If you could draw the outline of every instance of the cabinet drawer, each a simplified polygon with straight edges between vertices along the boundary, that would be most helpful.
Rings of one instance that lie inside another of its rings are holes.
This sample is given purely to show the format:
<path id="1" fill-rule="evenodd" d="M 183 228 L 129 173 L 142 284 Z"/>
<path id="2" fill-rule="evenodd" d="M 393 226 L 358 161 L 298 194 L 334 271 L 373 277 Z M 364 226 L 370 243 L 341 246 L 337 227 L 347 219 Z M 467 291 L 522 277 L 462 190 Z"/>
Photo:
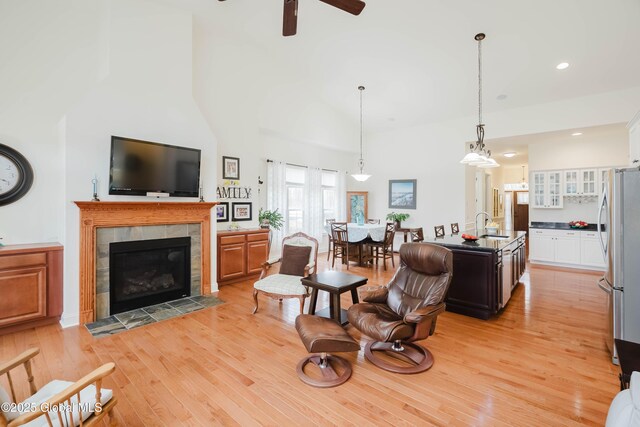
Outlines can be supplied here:
<path id="1" fill-rule="evenodd" d="M 582 238 L 587 239 L 597 239 L 598 237 L 598 232 L 594 231 L 583 231 L 581 235 Z"/>
<path id="2" fill-rule="evenodd" d="M 34 253 L 32 254 L 23 254 L 0 257 L 0 270 L 10 268 L 18 268 L 27 266 L 46 265 L 46 253 Z"/>
<path id="3" fill-rule="evenodd" d="M 245 239 L 245 235 L 238 235 L 236 236 L 221 236 L 220 239 L 220 245 L 235 244 L 240 243 L 244 243 Z"/>
<path id="4" fill-rule="evenodd" d="M 247 241 L 249 242 L 260 241 L 264 241 L 268 240 L 269 233 L 255 233 L 253 234 L 248 234 L 247 237 Z"/>
<path id="5" fill-rule="evenodd" d="M 550 236 L 554 237 L 556 236 L 556 232 L 555 230 L 543 229 L 530 229 L 530 233 L 532 237 L 535 236 Z"/>
<path id="6" fill-rule="evenodd" d="M 580 238 L 580 235 L 581 231 L 557 231 L 556 237 L 574 238 Z"/>

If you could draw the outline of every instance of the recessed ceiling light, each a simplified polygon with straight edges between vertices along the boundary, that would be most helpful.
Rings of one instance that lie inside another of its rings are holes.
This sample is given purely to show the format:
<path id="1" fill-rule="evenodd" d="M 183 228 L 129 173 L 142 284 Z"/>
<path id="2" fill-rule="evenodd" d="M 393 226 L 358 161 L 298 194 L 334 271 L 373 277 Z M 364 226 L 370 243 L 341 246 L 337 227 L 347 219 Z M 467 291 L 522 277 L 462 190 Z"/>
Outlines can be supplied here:
<path id="1" fill-rule="evenodd" d="M 499 100 L 504 100 L 508 97 L 507 96 L 506 94 L 502 94 L 498 95 L 496 99 Z"/>
<path id="2" fill-rule="evenodd" d="M 574 132 L 576 133 L 572 133 L 571 136 L 580 136 L 584 133 L 580 132 Z"/>
<path id="3" fill-rule="evenodd" d="M 560 63 L 555 67 L 559 70 L 563 70 L 569 67 L 569 63 L 565 62 L 561 62 L 563 63 Z"/>
<path id="4" fill-rule="evenodd" d="M 515 156 L 517 154 L 514 152 L 508 152 L 503 154 L 505 156 L 503 157 L 511 158 Z"/>

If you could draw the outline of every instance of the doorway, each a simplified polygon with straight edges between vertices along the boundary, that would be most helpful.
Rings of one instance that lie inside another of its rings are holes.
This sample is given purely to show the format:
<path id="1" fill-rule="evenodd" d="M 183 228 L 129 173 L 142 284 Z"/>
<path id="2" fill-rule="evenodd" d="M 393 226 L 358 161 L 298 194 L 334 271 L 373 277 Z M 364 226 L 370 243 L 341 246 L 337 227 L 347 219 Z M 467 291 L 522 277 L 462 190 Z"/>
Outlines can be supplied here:
<path id="1" fill-rule="evenodd" d="M 525 231 L 528 235 L 529 227 L 529 191 L 514 191 L 512 201 L 513 199 L 513 229 L 516 231 Z"/>

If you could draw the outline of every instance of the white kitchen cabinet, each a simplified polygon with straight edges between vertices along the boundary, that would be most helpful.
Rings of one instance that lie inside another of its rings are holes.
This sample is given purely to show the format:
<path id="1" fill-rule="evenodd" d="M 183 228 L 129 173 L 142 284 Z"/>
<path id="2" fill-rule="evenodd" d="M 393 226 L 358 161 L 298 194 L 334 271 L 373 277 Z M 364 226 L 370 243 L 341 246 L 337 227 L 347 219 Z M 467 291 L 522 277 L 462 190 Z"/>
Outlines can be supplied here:
<path id="1" fill-rule="evenodd" d="M 555 262 L 566 264 L 581 264 L 581 243 L 579 231 L 571 232 L 567 231 L 565 232 L 560 232 L 555 238 Z"/>
<path id="2" fill-rule="evenodd" d="M 605 268 L 606 264 L 597 232 L 593 232 L 581 231 L 581 264 L 587 266 L 599 268 Z M 606 241 L 606 236 L 604 238 Z"/>
<path id="3" fill-rule="evenodd" d="M 604 269 L 605 265 L 599 244 L 597 231 L 571 230 L 531 229 L 529 243 L 530 247 L 529 258 L 531 262 L 536 263 L 555 264 L 567 266 Z"/>
<path id="4" fill-rule="evenodd" d="M 539 171 L 537 172 L 532 172 L 533 193 L 532 208 L 563 208 L 562 189 L 562 172 L 558 171 Z"/>
<path id="5" fill-rule="evenodd" d="M 547 262 L 555 262 L 555 240 L 553 236 L 548 233 L 544 233 L 548 230 L 530 229 L 529 253 L 529 257 L 531 260 L 535 260 Z"/>
<path id="6" fill-rule="evenodd" d="M 569 170 L 565 170 L 563 174 L 564 178 L 563 193 L 566 196 L 576 196 L 580 195 L 587 196 L 593 196 L 598 195 L 598 170 L 594 168 L 593 169 Z"/>

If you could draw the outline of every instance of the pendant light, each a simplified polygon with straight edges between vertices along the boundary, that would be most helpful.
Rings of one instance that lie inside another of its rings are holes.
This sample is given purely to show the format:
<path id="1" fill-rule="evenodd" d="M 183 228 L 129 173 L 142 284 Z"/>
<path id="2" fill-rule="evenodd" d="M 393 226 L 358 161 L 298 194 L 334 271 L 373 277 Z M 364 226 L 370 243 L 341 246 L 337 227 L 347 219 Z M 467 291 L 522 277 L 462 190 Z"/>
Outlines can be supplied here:
<path id="1" fill-rule="evenodd" d="M 527 188 L 527 184 L 525 178 L 525 167 L 526 166 L 522 165 L 522 179 L 521 186 L 523 189 Z"/>
<path id="2" fill-rule="evenodd" d="M 484 142 L 484 125 L 482 122 L 482 55 L 481 44 L 485 37 L 485 33 L 480 33 L 475 36 L 475 39 L 478 43 L 478 108 L 479 116 L 478 125 L 476 126 L 477 140 L 475 146 L 471 143 L 470 150 L 460 162 L 460 163 L 483 168 L 495 168 L 500 166 L 495 160 L 491 158 L 491 152 L 486 149 Z"/>
<path id="3" fill-rule="evenodd" d="M 359 173 L 350 175 L 358 181 L 363 182 L 370 178 L 371 175 L 363 173 L 364 164 L 363 155 L 363 111 L 362 94 L 365 88 L 364 86 L 359 86 L 358 89 L 360 92 L 360 148 L 359 169 Z"/>

